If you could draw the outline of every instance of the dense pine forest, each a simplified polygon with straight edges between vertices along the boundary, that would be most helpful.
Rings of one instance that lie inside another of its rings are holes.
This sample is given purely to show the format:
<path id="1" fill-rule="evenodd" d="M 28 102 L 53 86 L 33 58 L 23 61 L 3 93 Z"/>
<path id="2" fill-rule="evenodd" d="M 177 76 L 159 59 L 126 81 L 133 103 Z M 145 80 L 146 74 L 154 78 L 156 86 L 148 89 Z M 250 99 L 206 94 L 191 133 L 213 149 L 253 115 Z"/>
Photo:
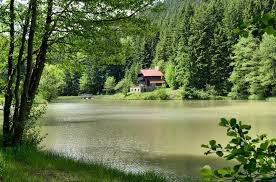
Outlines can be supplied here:
<path id="1" fill-rule="evenodd" d="M 211 95 L 220 96 L 228 96 L 234 99 L 262 99 L 276 95 L 276 59 L 275 16 L 276 4 L 275 0 L 195 0 L 166 0 L 158 5 L 154 10 L 144 12 L 140 15 L 143 22 L 129 25 L 126 29 L 128 33 L 110 33 L 110 29 L 106 31 L 107 37 L 103 40 L 97 40 L 97 50 L 94 44 L 87 39 L 73 40 L 75 44 L 81 45 L 84 51 L 80 51 L 68 46 L 52 48 L 50 52 L 51 66 L 46 66 L 41 85 L 41 94 L 48 99 L 54 98 L 58 95 L 77 95 L 81 93 L 101 94 L 107 91 L 111 93 L 120 92 L 126 93 L 132 85 L 136 84 L 138 71 L 142 68 L 146 69 L 158 67 L 161 71 L 165 73 L 166 87 L 175 90 L 180 90 L 183 98 L 207 98 Z M 65 55 L 60 55 L 57 51 L 62 51 Z M 53 91 L 52 85 L 59 89 Z M 61 63 L 66 60 L 66 66 Z"/>
<path id="2" fill-rule="evenodd" d="M 165 79 L 168 87 L 172 89 L 183 89 L 183 98 L 195 97 L 199 97 L 205 93 L 223 96 L 229 96 L 235 99 L 262 99 L 276 94 L 276 83 L 275 79 L 276 63 L 276 38 L 272 35 L 276 33 L 269 27 L 260 31 L 259 27 L 261 23 L 268 24 L 272 21 L 275 26 L 275 20 L 273 16 L 276 8 L 276 2 L 273 0 L 247 0 L 243 1 L 237 0 L 214 0 L 202 1 L 186 0 L 182 1 L 172 0 L 167 0 L 159 7 L 159 11 L 145 13 L 149 19 L 149 26 L 141 33 L 120 38 L 120 49 L 116 51 L 114 55 L 110 56 L 94 58 L 98 61 L 86 65 L 83 70 L 85 72 L 78 72 L 65 74 L 65 79 L 66 85 L 62 95 L 72 95 L 82 92 L 87 92 L 95 94 L 103 92 L 105 81 L 109 77 L 109 85 L 114 86 L 115 91 L 128 90 L 130 86 L 136 82 L 136 75 L 140 68 L 153 68 L 157 66 L 165 73 Z M 262 16 L 267 16 L 266 20 L 270 22 L 261 22 L 257 20 Z M 107 64 L 104 63 L 108 60 Z"/>

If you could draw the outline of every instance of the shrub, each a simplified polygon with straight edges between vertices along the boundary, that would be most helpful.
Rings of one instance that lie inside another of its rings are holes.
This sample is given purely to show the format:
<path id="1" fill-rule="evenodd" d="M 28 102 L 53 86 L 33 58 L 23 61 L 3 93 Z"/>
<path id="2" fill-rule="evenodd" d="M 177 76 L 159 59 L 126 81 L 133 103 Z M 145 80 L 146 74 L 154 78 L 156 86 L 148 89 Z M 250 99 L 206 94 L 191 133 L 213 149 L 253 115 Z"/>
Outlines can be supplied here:
<path id="1" fill-rule="evenodd" d="M 43 116 L 46 112 L 47 108 L 47 104 L 43 103 L 45 104 L 35 104 L 32 109 L 29 118 L 26 122 L 26 124 L 23 136 L 23 145 L 32 148 L 37 148 L 42 141 L 46 136 L 41 136 L 40 133 L 40 129 L 38 125 L 37 124 L 37 120 Z"/>
<path id="2" fill-rule="evenodd" d="M 127 79 L 124 79 L 119 82 L 118 83 L 115 87 L 115 89 L 114 87 L 115 91 L 119 91 L 123 93 L 125 97 L 126 96 L 127 96 L 128 93 L 131 86 L 132 85 L 131 80 Z"/>
<path id="3" fill-rule="evenodd" d="M 169 99 L 169 98 L 168 94 L 167 94 L 165 89 L 158 89 L 152 92 L 144 93 L 143 94 L 143 99 L 146 100 L 165 100 Z"/>
<path id="4" fill-rule="evenodd" d="M 217 94 L 218 95 L 214 87 L 215 86 L 208 86 L 206 89 L 206 90 L 199 89 L 187 87 L 182 87 L 181 90 L 182 98 L 185 99 L 198 99 L 203 100 L 212 99 L 216 99 L 218 98 Z"/>
<path id="5" fill-rule="evenodd" d="M 145 100 L 157 100 L 156 96 L 154 94 L 150 93 L 146 93 L 143 98 Z"/>
<path id="6" fill-rule="evenodd" d="M 165 89 L 159 89 L 155 91 L 155 94 L 156 98 L 160 99 L 161 100 L 167 100 L 169 97 L 167 94 Z"/>
<path id="7" fill-rule="evenodd" d="M 209 96 L 206 92 L 202 90 L 198 90 L 194 88 L 193 88 L 185 87 L 187 88 L 182 88 L 182 98 L 185 99 L 208 99 L 209 97 Z"/>
<path id="8" fill-rule="evenodd" d="M 205 145 L 202 145 L 203 148 L 207 148 L 208 150 L 205 154 L 207 155 L 215 153 L 216 155 L 229 161 L 234 160 L 238 162 L 235 166 L 213 170 L 210 166 L 206 166 L 202 168 L 201 172 L 203 177 L 205 181 L 229 181 L 227 180 L 248 182 L 255 181 L 268 181 L 276 178 L 276 138 L 270 140 L 266 135 L 262 135 L 255 137 L 257 138 L 252 138 L 249 134 L 251 127 L 250 125 L 246 125 L 239 121 L 238 123 L 236 119 L 227 120 L 222 118 L 219 125 L 227 129 L 227 134 L 231 139 L 229 143 L 224 147 L 220 144 L 219 144 L 214 140 L 209 141 L 209 144 Z"/>
<path id="9" fill-rule="evenodd" d="M 250 100 L 262 100 L 265 98 L 261 95 L 259 95 L 253 94 L 255 95 L 251 95 L 247 98 Z"/>
<path id="10" fill-rule="evenodd" d="M 106 92 L 110 94 L 111 93 L 112 93 L 116 84 L 115 78 L 112 76 L 109 77 L 108 76 L 105 82 L 104 87 L 104 88 Z"/>

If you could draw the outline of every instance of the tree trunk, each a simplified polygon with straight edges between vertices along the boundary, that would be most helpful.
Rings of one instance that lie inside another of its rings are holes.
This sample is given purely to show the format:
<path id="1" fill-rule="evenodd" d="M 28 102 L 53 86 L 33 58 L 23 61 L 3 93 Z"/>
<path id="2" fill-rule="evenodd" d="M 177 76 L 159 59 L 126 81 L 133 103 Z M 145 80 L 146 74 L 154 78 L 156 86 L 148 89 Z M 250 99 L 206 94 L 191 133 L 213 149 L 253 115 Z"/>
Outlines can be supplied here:
<path id="1" fill-rule="evenodd" d="M 39 49 L 39 52 L 36 58 L 36 62 L 34 68 L 32 67 L 33 39 L 32 31 L 35 31 L 36 10 L 37 6 L 36 0 L 33 0 L 34 5 L 32 7 L 32 17 L 30 30 L 29 37 L 28 47 L 27 66 L 27 71 L 23 87 L 23 92 L 21 96 L 21 100 L 18 119 L 16 120 L 14 130 L 13 145 L 21 145 L 26 120 L 27 120 L 31 110 L 35 97 L 44 67 L 46 59 L 46 55 L 48 47 L 48 40 L 51 33 L 52 12 L 53 6 L 53 0 L 47 0 L 47 4 L 48 6 L 46 20 L 44 29 L 44 33 L 41 45 Z"/>
<path id="2" fill-rule="evenodd" d="M 8 59 L 8 69 L 7 82 L 7 86 L 5 96 L 4 112 L 3 131 L 3 145 L 6 146 L 10 145 L 10 141 L 11 135 L 10 131 L 11 127 L 10 117 L 11 113 L 11 106 L 13 98 L 13 87 L 12 89 L 13 84 L 14 70 L 13 71 L 14 52 L 15 44 L 14 46 L 15 35 L 14 22 L 15 18 L 14 7 L 14 0 L 11 0 L 10 3 L 10 12 L 9 16 L 10 20 L 10 45 Z"/>
<path id="3" fill-rule="evenodd" d="M 22 58 L 23 58 L 24 51 L 26 39 L 26 36 L 28 32 L 28 30 L 30 18 L 31 3 L 29 3 L 29 6 L 27 14 L 25 20 L 21 39 L 21 43 L 19 51 L 17 64 L 16 73 L 16 80 L 14 94 L 15 92 L 15 106 L 13 118 L 13 122 L 12 131 L 10 132 L 14 133 L 14 130 L 15 124 L 18 120 L 19 115 L 20 103 L 20 93 L 19 91 L 21 79 L 21 67 L 23 64 Z"/>
<path id="4" fill-rule="evenodd" d="M 24 130 L 24 123 L 26 120 L 28 116 L 27 112 L 27 108 L 31 102 L 28 94 L 28 90 L 30 85 L 30 81 L 32 72 L 33 58 L 33 50 L 34 38 L 36 29 L 37 17 L 37 0 L 31 0 L 30 4 L 31 8 L 31 14 L 32 12 L 31 19 L 31 24 L 30 26 L 27 53 L 27 66 L 25 78 L 23 87 L 23 91 L 21 97 L 21 101 L 18 118 L 14 123 L 13 146 L 14 145 L 21 145 L 23 132 Z"/>

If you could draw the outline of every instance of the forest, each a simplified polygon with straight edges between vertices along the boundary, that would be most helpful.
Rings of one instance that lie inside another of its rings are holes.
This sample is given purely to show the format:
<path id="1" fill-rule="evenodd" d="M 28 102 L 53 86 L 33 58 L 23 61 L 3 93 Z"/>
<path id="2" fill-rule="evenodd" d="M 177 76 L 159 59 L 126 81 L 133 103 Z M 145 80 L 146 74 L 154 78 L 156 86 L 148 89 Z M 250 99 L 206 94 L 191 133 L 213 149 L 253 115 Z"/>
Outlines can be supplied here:
<path id="1" fill-rule="evenodd" d="M 275 0 L 244 1 L 236 0 L 227 1 L 222 0 L 194 1 L 190 0 L 180 1 L 164 1 L 158 12 L 148 12 L 149 25 L 142 34 L 120 37 L 120 49 L 113 54 L 105 54 L 101 57 L 94 57 L 95 61 L 86 63 L 82 72 L 78 71 L 71 73 L 65 74 L 65 85 L 62 95 L 74 95 L 81 92 L 99 94 L 104 92 L 106 79 L 113 88 L 115 93 L 129 90 L 130 86 L 136 82 L 136 76 L 140 68 L 148 69 L 157 66 L 165 73 L 165 79 L 168 87 L 174 90 L 181 89 L 183 94 L 183 98 L 204 98 L 209 95 L 228 96 L 234 99 L 263 99 L 267 97 L 275 96 L 275 54 L 276 50 L 275 43 L 275 12 Z M 110 83 L 110 79 L 115 81 Z"/>
<path id="2" fill-rule="evenodd" d="M 130 87 L 136 84 L 139 70 L 158 67 L 161 71 L 165 73 L 166 87 L 171 89 L 180 91 L 182 98 L 206 99 L 212 96 L 227 96 L 233 99 L 262 99 L 276 95 L 275 82 L 276 61 L 275 14 L 276 5 L 274 0 L 247 0 L 243 1 L 237 0 L 220 0 L 196 1 L 191 0 L 168 0 L 158 4 L 154 10 L 146 10 L 139 16 L 142 21 L 129 24 L 123 28 L 127 31 L 115 34 L 106 28 L 107 38 L 97 41 L 95 49 L 95 42 L 91 43 L 86 39 L 80 38 L 76 40 L 66 39 L 72 43 L 51 48 L 49 64 L 43 74 L 39 94 L 49 101 L 59 95 L 72 96 L 84 93 L 96 94 L 128 92 Z M 1 47 L 6 43 L 2 38 Z M 82 46 L 82 50 L 77 50 L 78 46 Z M 3 78 L 0 83 L 3 89 Z M 65 54 L 58 54 L 59 50 Z"/>

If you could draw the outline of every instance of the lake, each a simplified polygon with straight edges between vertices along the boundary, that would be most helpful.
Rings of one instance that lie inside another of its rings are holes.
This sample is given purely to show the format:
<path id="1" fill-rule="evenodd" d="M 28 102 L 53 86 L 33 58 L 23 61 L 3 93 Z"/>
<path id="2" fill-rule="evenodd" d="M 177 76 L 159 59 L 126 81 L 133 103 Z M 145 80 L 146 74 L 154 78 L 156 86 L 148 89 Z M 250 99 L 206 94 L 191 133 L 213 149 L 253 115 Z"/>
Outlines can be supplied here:
<path id="1" fill-rule="evenodd" d="M 207 157 L 203 155 L 205 150 L 200 147 L 201 144 L 206 143 L 212 139 L 216 139 L 222 143 L 226 143 L 227 139 L 224 129 L 218 126 L 219 118 L 224 117 L 229 118 L 234 117 L 252 125 L 252 135 L 267 133 L 272 137 L 276 137 L 276 102 L 254 101 L 118 101 L 112 100 L 106 101 L 100 100 L 84 101 L 76 100 L 68 101 L 61 103 L 55 103 L 49 104 L 48 112 L 42 120 L 42 133 L 48 133 L 47 137 L 42 144 L 46 149 L 76 158 L 88 161 L 93 161 L 119 168 L 126 171 L 137 172 L 152 170 L 168 174 L 170 176 L 182 177 L 186 175 L 191 176 L 200 176 L 200 167 L 209 164 L 215 167 L 221 167 L 229 164 L 215 157 Z"/>
<path id="2" fill-rule="evenodd" d="M 42 129 L 43 133 L 49 133 L 43 144 L 46 149 L 73 157 L 73 158 L 99 162 L 128 171 L 137 172 L 151 170 L 159 171 L 174 176 L 199 176 L 200 167 L 209 164 L 215 167 L 220 167 L 228 164 L 214 157 L 207 157 L 203 155 L 205 150 L 200 147 L 201 144 L 206 143 L 212 139 L 216 139 L 222 143 L 226 143 L 227 139 L 224 129 L 218 126 L 219 118 L 224 117 L 229 118 L 234 117 L 252 125 L 252 131 L 253 135 L 266 133 L 272 137 L 276 137 L 276 102 L 252 101 L 120 101 L 110 100 L 108 101 L 96 100 L 90 101 L 79 101 L 50 104 L 47 114 L 43 120 L 43 125 Z"/>

